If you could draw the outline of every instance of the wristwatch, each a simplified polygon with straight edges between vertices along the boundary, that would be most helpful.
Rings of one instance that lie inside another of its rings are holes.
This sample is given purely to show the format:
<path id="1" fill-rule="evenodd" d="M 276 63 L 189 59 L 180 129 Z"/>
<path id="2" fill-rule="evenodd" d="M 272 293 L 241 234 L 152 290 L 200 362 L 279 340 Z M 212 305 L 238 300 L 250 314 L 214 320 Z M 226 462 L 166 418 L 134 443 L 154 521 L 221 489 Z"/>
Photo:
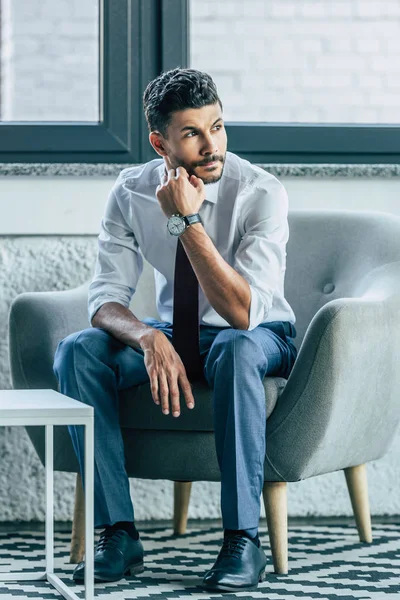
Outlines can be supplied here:
<path id="1" fill-rule="evenodd" d="M 171 216 L 168 220 L 167 225 L 168 230 L 170 234 L 175 236 L 179 236 L 191 225 L 197 223 L 203 223 L 199 213 L 184 216 L 178 213 Z"/>

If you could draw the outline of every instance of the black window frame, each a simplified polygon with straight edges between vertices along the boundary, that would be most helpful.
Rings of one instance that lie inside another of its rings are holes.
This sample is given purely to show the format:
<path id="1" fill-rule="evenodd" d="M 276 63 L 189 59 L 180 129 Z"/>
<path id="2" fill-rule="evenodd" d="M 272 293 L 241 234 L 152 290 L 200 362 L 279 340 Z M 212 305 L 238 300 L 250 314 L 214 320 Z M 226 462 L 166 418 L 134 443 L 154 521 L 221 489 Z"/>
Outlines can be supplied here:
<path id="1" fill-rule="evenodd" d="M 142 163 L 158 156 L 149 144 L 147 127 L 142 108 L 142 95 L 147 83 L 161 72 L 179 66 L 190 66 L 190 37 L 189 0 L 100 0 L 101 16 L 99 25 L 100 45 L 100 121 L 88 123 L 80 122 L 52 123 L 0 122 L 0 162 L 85 163 Z M 225 122 L 228 138 L 228 149 L 242 157 L 256 163 L 393 164 L 400 163 L 400 124 L 349 124 Z"/>
<path id="2" fill-rule="evenodd" d="M 301 124 L 253 123 L 230 123 L 226 125 L 229 150 L 255 163 L 322 164 L 400 164 L 400 125 L 346 125 L 305 123 Z"/>
<path id="3" fill-rule="evenodd" d="M 187 66 L 187 41 L 182 37 L 187 34 L 187 0 L 99 0 L 100 9 L 99 30 L 99 58 L 100 118 L 99 122 L 0 122 L 0 162 L 52 163 L 139 163 L 158 156 L 148 142 L 148 132 L 142 106 L 142 96 L 147 83 L 162 71 L 179 66 Z"/>

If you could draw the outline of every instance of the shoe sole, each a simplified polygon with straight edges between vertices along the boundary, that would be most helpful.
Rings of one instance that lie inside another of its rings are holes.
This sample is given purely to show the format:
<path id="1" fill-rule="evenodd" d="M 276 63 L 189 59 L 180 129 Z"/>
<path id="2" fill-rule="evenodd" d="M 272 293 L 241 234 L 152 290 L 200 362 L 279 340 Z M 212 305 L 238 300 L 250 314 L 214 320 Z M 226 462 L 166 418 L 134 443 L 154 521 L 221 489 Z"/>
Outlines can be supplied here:
<path id="1" fill-rule="evenodd" d="M 122 576 L 117 578 L 100 578 L 94 577 L 94 582 L 98 583 L 105 582 L 115 582 L 120 580 L 124 577 L 128 575 L 128 576 L 137 575 L 144 571 L 144 562 L 142 561 L 141 563 L 137 563 L 128 567 Z M 74 582 L 79 583 L 84 583 L 84 578 L 73 578 Z"/>
<path id="2" fill-rule="evenodd" d="M 125 575 L 136 575 L 142 573 L 144 570 L 144 562 L 140 562 L 142 563 L 138 563 L 129 567 L 124 574 Z"/>
<path id="3" fill-rule="evenodd" d="M 250 586 L 245 587 L 231 586 L 227 586 L 219 584 L 216 584 L 212 586 L 202 583 L 202 588 L 206 590 L 210 591 L 214 590 L 224 592 L 224 591 L 229 592 L 256 591 L 258 587 L 258 583 L 259 583 L 263 582 L 266 578 L 265 566 L 259 574 L 258 580 L 257 584 Z"/>

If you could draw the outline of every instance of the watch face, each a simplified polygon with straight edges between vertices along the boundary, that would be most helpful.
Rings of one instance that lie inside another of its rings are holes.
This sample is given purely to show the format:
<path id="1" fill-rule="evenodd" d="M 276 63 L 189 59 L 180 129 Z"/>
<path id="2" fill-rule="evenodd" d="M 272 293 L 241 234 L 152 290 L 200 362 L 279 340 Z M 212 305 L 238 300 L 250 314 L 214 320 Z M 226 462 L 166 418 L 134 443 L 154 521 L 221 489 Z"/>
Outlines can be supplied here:
<path id="1" fill-rule="evenodd" d="M 168 221 L 168 228 L 169 232 L 173 235 L 179 235 L 185 231 L 186 227 L 185 221 L 181 217 L 177 216 L 172 216 Z"/>

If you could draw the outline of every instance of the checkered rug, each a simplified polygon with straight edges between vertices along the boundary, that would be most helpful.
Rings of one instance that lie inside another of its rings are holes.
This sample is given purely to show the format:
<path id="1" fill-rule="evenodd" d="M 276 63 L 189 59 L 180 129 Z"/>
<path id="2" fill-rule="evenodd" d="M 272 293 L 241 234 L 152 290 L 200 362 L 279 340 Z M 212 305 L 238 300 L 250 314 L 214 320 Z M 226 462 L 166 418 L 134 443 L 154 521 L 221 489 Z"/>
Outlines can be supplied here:
<path id="1" fill-rule="evenodd" d="M 352 599 L 391 600 L 400 600 L 400 524 L 373 525 L 373 541 L 372 545 L 360 543 L 354 525 L 302 525 L 289 527 L 289 575 L 274 575 L 266 527 L 260 528 L 262 544 L 269 559 L 266 571 L 266 579 L 255 592 L 223 593 L 222 598 L 262 598 L 266 600 L 348 600 Z M 145 571 L 137 577 L 128 577 L 116 583 L 95 584 L 95 598 L 122 600 L 128 599 L 191 600 L 221 597 L 220 593 L 207 593 L 199 587 L 203 575 L 213 564 L 221 546 L 223 532 L 218 528 L 205 529 L 200 526 L 190 528 L 185 536 L 174 537 L 170 529 L 157 527 L 141 531 L 141 537 L 145 550 Z M 31 572 L 44 570 L 44 534 L 30 531 L 26 533 L 0 533 L 0 572 L 20 571 Z M 0 583 L 0 600 L 19 600 L 33 598 L 44 600 L 56 600 L 62 596 L 46 582 L 38 581 Z M 85 598 L 83 585 L 75 585 L 70 576 L 75 566 L 68 563 L 70 533 L 55 533 L 55 572 L 81 599 Z"/>

